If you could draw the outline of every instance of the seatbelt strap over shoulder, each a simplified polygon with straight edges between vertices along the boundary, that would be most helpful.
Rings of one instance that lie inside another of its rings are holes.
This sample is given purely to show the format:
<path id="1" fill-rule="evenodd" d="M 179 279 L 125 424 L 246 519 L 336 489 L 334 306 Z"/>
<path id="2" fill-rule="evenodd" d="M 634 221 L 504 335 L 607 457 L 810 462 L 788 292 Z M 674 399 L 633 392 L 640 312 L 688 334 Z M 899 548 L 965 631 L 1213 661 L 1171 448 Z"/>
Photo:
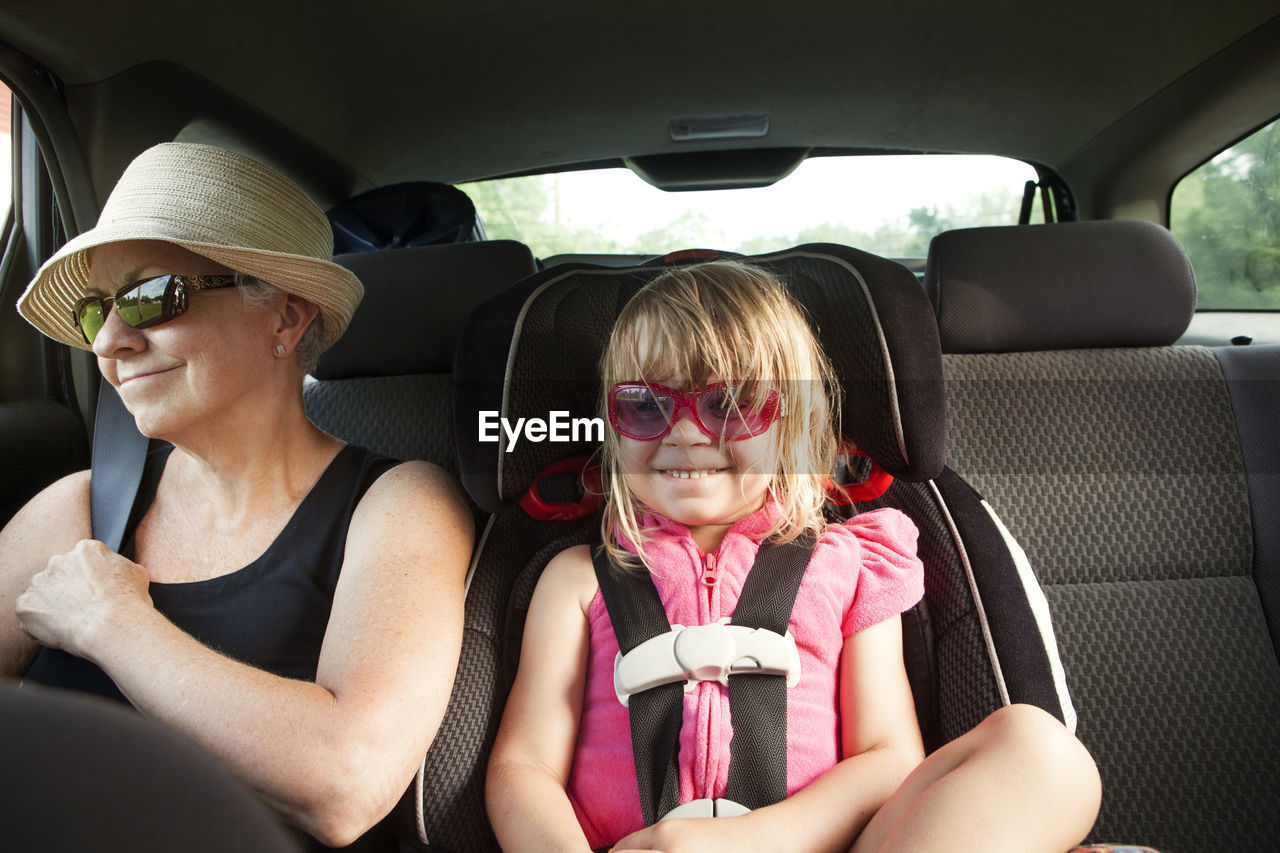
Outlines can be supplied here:
<path id="1" fill-rule="evenodd" d="M 725 797 L 753 809 L 779 802 L 787 797 L 787 679 L 781 676 L 746 673 L 729 679 L 729 700 L 734 731 Z M 780 545 L 763 544 L 746 579 L 733 616 L 733 623 L 784 634 L 787 630 L 799 587 L 813 551 L 814 541 L 793 541 Z"/>
<path id="2" fill-rule="evenodd" d="M 673 682 L 639 692 L 630 698 L 628 709 L 640 802 L 645 826 L 651 825 L 679 804 L 678 741 L 681 728 L 684 690 L 682 684 Z M 621 653 L 625 655 L 646 641 L 670 631 L 671 627 L 657 590 L 647 572 L 642 569 L 628 570 L 614 564 L 602 547 L 593 548 L 594 568 Z"/>
<path id="3" fill-rule="evenodd" d="M 734 673 L 729 682 L 730 712 L 734 728 L 726 798 L 752 810 L 786 798 L 787 764 L 786 735 L 786 674 Z M 645 825 L 651 825 L 679 805 L 678 742 L 682 718 L 684 687 L 679 681 L 631 693 L 628 704 L 639 793 Z M 795 542 L 761 545 L 732 618 L 733 625 L 785 634 L 801 580 L 813 550 L 813 542 Z M 612 565 L 602 548 L 596 550 L 593 562 L 622 656 L 654 637 L 671 632 L 671 626 L 650 575 L 644 571 L 628 571 Z"/>
<path id="4" fill-rule="evenodd" d="M 91 464 L 91 492 L 90 497 L 93 538 L 104 543 L 113 551 L 119 551 L 125 528 L 141 481 L 150 439 L 138 431 L 136 423 L 113 386 L 103 378 L 100 384 L 95 420 Z"/>

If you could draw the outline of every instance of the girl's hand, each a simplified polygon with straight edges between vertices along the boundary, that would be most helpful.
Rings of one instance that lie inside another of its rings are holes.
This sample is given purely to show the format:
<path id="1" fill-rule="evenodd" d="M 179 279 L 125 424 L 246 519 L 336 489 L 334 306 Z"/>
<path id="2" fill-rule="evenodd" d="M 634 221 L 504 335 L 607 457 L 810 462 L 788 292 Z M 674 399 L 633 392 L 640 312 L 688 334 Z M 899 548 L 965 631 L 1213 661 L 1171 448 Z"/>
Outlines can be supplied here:
<path id="1" fill-rule="evenodd" d="M 734 817 L 679 819 L 662 821 L 631 834 L 618 841 L 611 849 L 611 853 L 636 853 L 640 851 L 660 851 L 664 853 L 705 853 L 709 851 L 733 851 L 737 853 L 748 853 L 756 850 L 765 851 L 764 838 L 753 829 L 748 815 Z"/>
<path id="2" fill-rule="evenodd" d="M 98 541 L 82 540 L 69 552 L 51 557 L 45 569 L 34 577 L 26 590 L 14 603 L 20 627 L 35 640 L 46 646 L 58 648 L 80 657 L 90 658 L 100 631 L 111 624 L 128 624 L 129 614 L 138 612 L 138 608 L 153 608 L 148 592 L 149 576 L 145 568 L 117 554 Z"/>

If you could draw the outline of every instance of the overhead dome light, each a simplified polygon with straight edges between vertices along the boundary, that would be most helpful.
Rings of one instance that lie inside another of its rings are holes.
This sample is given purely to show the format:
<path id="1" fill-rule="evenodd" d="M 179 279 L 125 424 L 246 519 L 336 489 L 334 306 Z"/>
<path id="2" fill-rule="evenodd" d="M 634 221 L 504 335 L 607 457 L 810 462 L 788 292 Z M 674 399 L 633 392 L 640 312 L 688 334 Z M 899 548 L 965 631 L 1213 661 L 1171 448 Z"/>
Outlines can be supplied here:
<path id="1" fill-rule="evenodd" d="M 769 131 L 769 116 L 765 113 L 744 113 L 740 114 L 680 117 L 669 120 L 669 130 L 671 139 L 678 142 L 714 139 L 740 139 L 764 137 Z"/>

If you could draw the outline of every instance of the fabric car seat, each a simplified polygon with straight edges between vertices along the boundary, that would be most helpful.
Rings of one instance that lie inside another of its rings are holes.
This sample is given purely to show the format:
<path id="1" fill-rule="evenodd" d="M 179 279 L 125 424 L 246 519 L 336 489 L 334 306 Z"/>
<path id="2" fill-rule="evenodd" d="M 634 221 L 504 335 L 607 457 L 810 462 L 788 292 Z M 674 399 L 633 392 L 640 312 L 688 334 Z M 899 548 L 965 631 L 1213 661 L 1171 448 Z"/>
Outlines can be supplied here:
<path id="1" fill-rule="evenodd" d="M 453 355 L 467 317 L 480 302 L 535 271 L 537 265 L 527 246 L 513 241 L 490 241 L 374 251 L 338 256 L 334 260 L 359 275 L 366 293 L 346 332 L 321 358 L 303 388 L 308 418 L 330 434 L 397 458 L 427 460 L 457 474 L 451 411 Z M 402 838 L 410 842 L 425 835 L 422 810 L 424 783 L 429 789 L 440 814 L 451 814 L 456 790 L 448 781 L 465 775 L 482 737 L 451 702 L 433 745 L 399 808 L 396 822 Z M 475 640 L 464 640 L 464 658 Z"/>
<path id="2" fill-rule="evenodd" d="M 927 748 L 935 749 L 1009 701 L 1032 701 L 1064 721 L 1073 719 L 1044 610 L 1035 606 L 1036 583 L 977 496 L 944 468 L 945 425 L 939 348 L 934 317 L 914 274 L 897 264 L 844 246 L 810 245 L 748 259 L 776 273 L 806 309 L 841 380 L 845 396 L 844 436 L 895 478 L 889 492 L 863 506 L 898 505 L 921 527 L 921 551 L 926 563 L 926 600 L 903 621 L 908 664 Z M 622 269 L 581 264 L 560 265 L 528 278 L 482 305 L 467 323 L 455 366 L 455 426 L 463 484 L 475 503 L 492 514 L 480 540 L 467 599 L 467 631 L 488 639 L 480 655 L 464 657 L 455 694 L 485 731 L 486 758 L 518 660 L 524 618 L 538 576 L 549 559 L 564 548 L 596 539 L 599 519 L 584 496 L 580 473 L 583 458 L 597 448 L 599 436 L 566 434 L 566 441 L 510 440 L 500 429 L 496 440 L 481 440 L 483 422 L 554 417 L 589 419 L 597 415 L 597 364 L 617 314 L 632 294 L 669 264 L 699 259 L 703 253 L 654 265 Z M 454 815 L 458 852 L 498 849 L 483 816 L 482 763 L 472 779 L 471 804 Z"/>
<path id="3" fill-rule="evenodd" d="M 451 418 L 453 354 L 467 316 L 482 301 L 535 271 L 537 265 L 525 244 L 506 240 L 381 250 L 336 256 L 334 261 L 354 271 L 365 286 L 365 296 L 343 336 L 321 356 L 303 391 L 307 412 L 314 423 L 334 435 L 400 459 L 425 459 L 457 474 Z"/>
<path id="4" fill-rule="evenodd" d="M 947 394 L 949 464 L 993 501 L 1028 555 L 1044 587 L 1080 717 L 1078 734 L 1098 762 L 1105 794 L 1091 840 L 1136 841 L 1169 851 L 1274 849 L 1280 834 L 1280 664 L 1280 441 L 1280 347 L 1242 347 L 1220 350 L 1175 345 L 1196 304 L 1194 277 L 1186 254 L 1168 230 L 1143 222 L 1107 221 L 961 230 L 941 234 L 930 247 L 925 283 L 938 316 Z"/>

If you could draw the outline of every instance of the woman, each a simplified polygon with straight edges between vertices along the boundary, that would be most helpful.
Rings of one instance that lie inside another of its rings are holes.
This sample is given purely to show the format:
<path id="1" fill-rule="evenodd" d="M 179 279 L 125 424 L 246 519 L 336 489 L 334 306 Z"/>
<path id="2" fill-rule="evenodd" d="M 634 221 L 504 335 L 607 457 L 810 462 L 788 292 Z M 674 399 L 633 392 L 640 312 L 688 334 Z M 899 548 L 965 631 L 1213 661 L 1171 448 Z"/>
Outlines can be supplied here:
<path id="1" fill-rule="evenodd" d="M 187 734 L 221 759 L 286 817 L 327 845 L 347 845 L 388 814 L 410 780 L 444 713 L 460 648 L 465 572 L 472 540 L 471 517 L 456 485 L 439 469 L 421 461 L 398 464 L 325 434 L 305 418 L 302 379 L 317 355 L 341 335 L 364 291 L 352 273 L 330 262 L 332 236 L 326 218 L 296 185 L 250 158 L 208 146 L 170 143 L 147 150 L 130 165 L 108 200 L 97 227 L 71 241 L 43 266 L 18 303 L 20 312 L 45 335 L 95 352 L 103 375 L 117 390 L 143 433 L 173 445 L 151 455 L 119 555 L 90 539 L 89 471 L 65 477 L 34 498 L 0 534 L 0 673 L 94 691 L 95 667 L 139 710 Z"/>

